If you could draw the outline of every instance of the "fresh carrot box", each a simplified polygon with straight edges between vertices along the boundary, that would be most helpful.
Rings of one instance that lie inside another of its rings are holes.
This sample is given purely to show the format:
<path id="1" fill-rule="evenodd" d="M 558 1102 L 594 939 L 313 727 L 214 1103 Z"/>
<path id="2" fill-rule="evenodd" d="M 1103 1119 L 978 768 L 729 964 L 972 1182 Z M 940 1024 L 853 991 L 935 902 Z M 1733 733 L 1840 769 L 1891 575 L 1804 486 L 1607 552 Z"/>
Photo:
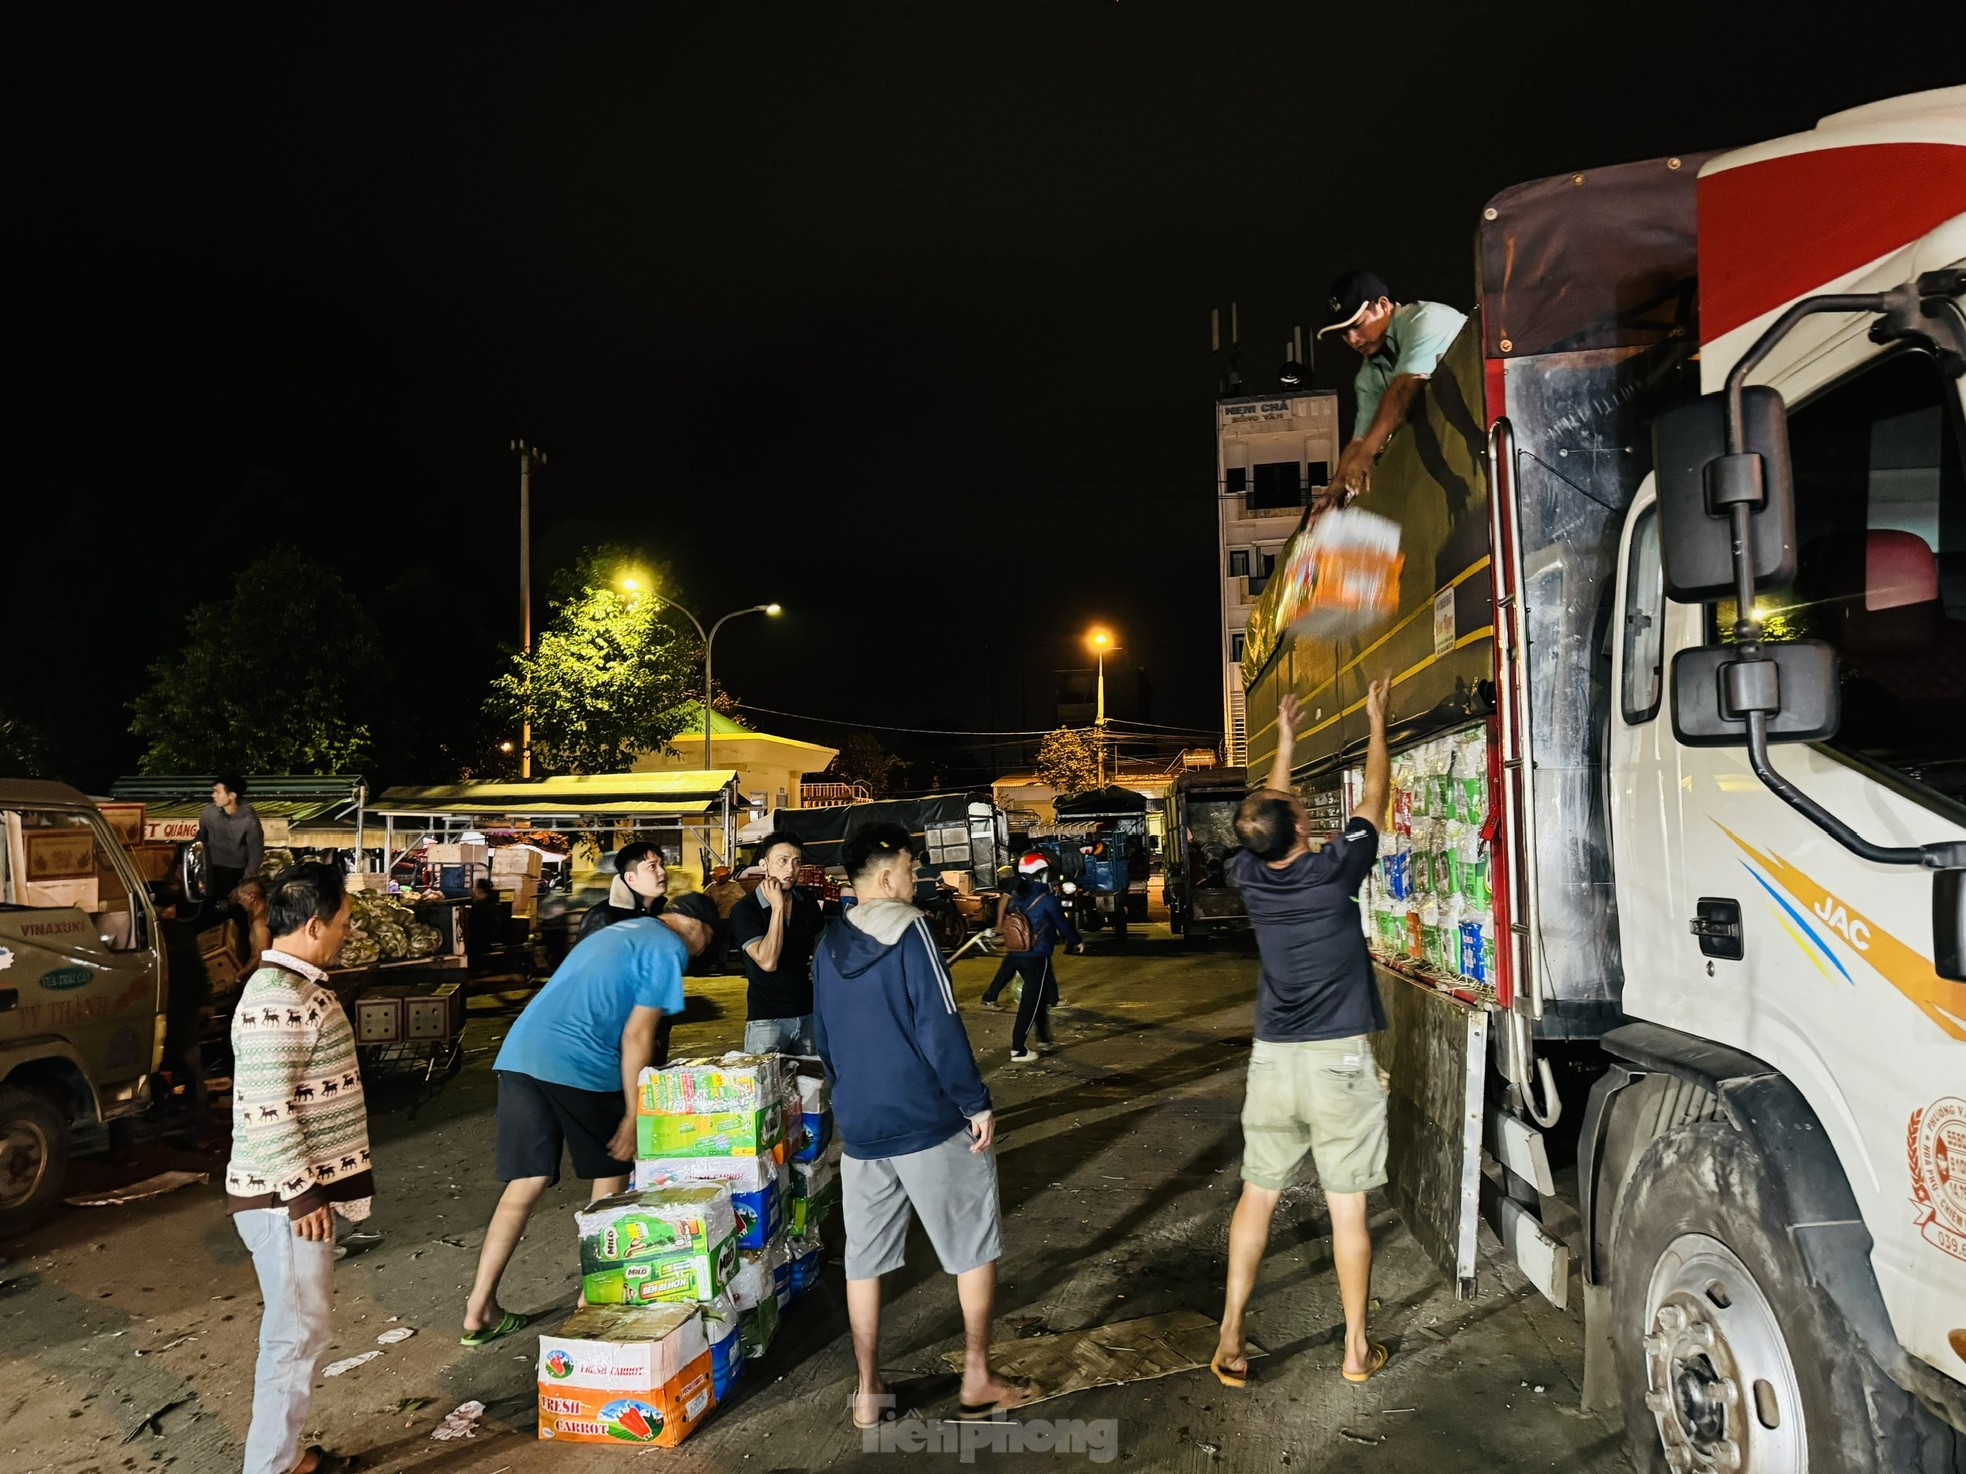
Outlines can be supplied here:
<path id="1" fill-rule="evenodd" d="M 588 1306 L 578 1309 L 562 1324 L 559 1334 L 540 1336 L 537 1379 L 539 1399 L 538 1436 L 543 1441 L 673 1447 L 690 1435 L 715 1405 L 712 1353 L 699 1306 L 661 1303 L 652 1306 Z"/>

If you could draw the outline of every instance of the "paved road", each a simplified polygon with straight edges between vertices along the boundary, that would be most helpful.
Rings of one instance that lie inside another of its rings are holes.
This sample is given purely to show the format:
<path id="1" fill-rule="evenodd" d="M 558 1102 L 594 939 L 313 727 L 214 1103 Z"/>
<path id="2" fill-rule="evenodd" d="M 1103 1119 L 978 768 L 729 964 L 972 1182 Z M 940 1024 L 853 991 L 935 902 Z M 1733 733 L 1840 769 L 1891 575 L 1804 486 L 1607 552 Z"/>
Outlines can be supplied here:
<path id="1" fill-rule="evenodd" d="M 1062 960 L 1061 1051 L 1034 1068 L 1008 1062 L 1009 1016 L 975 1007 L 991 962 L 967 960 L 955 970 L 966 1022 L 999 1106 L 1007 1252 L 998 1309 L 1006 1336 L 1085 1327 L 1187 1307 L 1218 1315 L 1228 1219 L 1237 1190 L 1238 1116 L 1250 1021 L 1253 960 L 1241 951 L 1186 951 L 1155 926 L 1118 953 Z M 426 1474 L 617 1470 L 625 1459 L 717 1470 L 892 1469 L 901 1450 L 867 1451 L 845 1417 L 851 1365 L 837 1252 L 819 1287 L 791 1310 L 777 1343 L 705 1429 L 675 1451 L 543 1447 L 534 1440 L 532 1338 L 468 1352 L 455 1344 L 463 1297 L 496 1188 L 490 1161 L 491 1054 L 522 994 L 473 1001 L 467 1069 L 433 1091 L 377 1083 L 377 1222 L 389 1232 L 383 1246 L 344 1261 L 338 1274 L 338 1359 L 374 1347 L 379 1332 L 410 1325 L 418 1334 L 316 1391 L 313 1428 L 330 1445 L 368 1453 L 372 1468 Z M 1361 1389 L 1339 1379 L 1339 1314 L 1320 1193 L 1308 1186 L 1288 1193 L 1252 1310 L 1252 1331 L 1269 1352 L 1248 1392 L 1223 1390 L 1205 1370 L 1062 1398 L 1043 1409 L 1055 1420 L 1080 1419 L 1113 1468 L 1185 1470 L 1626 1471 L 1620 1434 L 1576 1408 L 1581 1355 L 1578 1319 L 1552 1309 L 1487 1247 L 1479 1299 L 1458 1303 L 1383 1203 L 1376 1210 L 1378 1329 L 1395 1349 L 1389 1370 Z M 0 1285 L 0 1469 L 76 1473 L 169 1468 L 201 1474 L 234 1468 L 248 1415 L 258 1306 L 252 1269 L 211 1188 L 195 1187 L 128 1207 L 64 1210 L 46 1227 L 8 1247 Z M 883 1355 L 932 1419 L 951 1406 L 952 1388 L 933 1377 L 960 1332 L 953 1291 L 918 1235 L 890 1289 Z M 569 1217 L 578 1187 L 566 1182 L 550 1193 L 506 1281 L 505 1301 L 553 1321 L 573 1303 L 577 1277 Z M 709 979 L 677 1037 L 678 1049 L 701 1053 L 735 1045 L 742 1031 L 740 981 Z M 453 1445 L 430 1440 L 440 1415 L 469 1398 L 489 1404 L 478 1438 Z M 174 1165 L 214 1165 L 157 1146 L 133 1169 L 87 1163 L 82 1181 L 128 1180 Z M 1094 1463 L 1086 1452 L 1024 1453 L 1018 1465 Z M 909 1466 L 956 1466 L 958 1452 L 914 1452 Z"/>

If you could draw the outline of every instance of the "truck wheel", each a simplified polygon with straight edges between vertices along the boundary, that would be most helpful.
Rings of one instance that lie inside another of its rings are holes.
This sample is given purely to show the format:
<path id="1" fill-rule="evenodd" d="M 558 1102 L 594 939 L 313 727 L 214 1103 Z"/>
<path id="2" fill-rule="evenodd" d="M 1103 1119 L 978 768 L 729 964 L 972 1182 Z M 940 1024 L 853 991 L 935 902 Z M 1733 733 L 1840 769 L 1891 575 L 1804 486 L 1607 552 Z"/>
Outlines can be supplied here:
<path id="1" fill-rule="evenodd" d="M 1639 1474 L 1798 1474 L 1832 1469 L 1854 1474 L 1939 1474 L 1950 1466 L 1951 1435 L 1880 1371 L 1825 1295 L 1817 1294 L 1791 1241 L 1780 1189 L 1748 1141 L 1724 1122 L 1704 1122 L 1669 1132 L 1646 1148 L 1624 1193 L 1612 1239 L 1615 1338 L 1630 1457 Z"/>
<path id="2" fill-rule="evenodd" d="M 21 1088 L 0 1086 L 0 1238 L 15 1236 L 35 1226 L 55 1206 L 64 1178 L 70 1150 L 70 1131 L 67 1116 L 42 1094 Z"/>

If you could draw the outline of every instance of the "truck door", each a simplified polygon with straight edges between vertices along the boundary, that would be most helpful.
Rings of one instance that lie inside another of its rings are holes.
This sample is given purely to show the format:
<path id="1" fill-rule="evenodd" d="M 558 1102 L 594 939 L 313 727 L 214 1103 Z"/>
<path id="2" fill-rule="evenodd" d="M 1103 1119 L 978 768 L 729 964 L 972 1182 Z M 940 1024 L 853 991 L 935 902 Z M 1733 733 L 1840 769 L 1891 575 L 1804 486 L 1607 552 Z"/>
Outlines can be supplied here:
<path id="1" fill-rule="evenodd" d="M 1671 651 L 1702 641 L 1700 609 L 1670 602 L 1664 597 L 1656 502 L 1649 478 L 1635 499 L 1624 530 L 1619 573 L 1620 624 L 1613 654 L 1614 706 L 1608 714 L 1612 835 L 1619 916 L 1648 942 L 1625 956 L 1625 1012 L 1704 1034 L 1715 1027 L 1715 1012 L 1737 1008 L 1743 999 L 1737 990 L 1714 988 L 1707 966 L 1726 960 L 1725 909 L 1707 919 L 1714 936 L 1695 937 L 1689 925 L 1699 899 L 1688 897 L 1686 805 L 1693 777 L 1683 763 L 1716 755 L 1680 748 L 1671 729 L 1668 688 Z M 1738 885 L 1711 899 L 1738 908 Z"/>

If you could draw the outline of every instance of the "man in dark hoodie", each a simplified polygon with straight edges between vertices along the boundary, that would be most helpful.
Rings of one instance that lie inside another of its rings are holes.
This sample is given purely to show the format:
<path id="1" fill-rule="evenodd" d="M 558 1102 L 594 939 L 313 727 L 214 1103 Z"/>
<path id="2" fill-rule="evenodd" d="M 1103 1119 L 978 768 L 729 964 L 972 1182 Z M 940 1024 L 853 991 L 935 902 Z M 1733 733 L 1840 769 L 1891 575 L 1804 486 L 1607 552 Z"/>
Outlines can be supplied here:
<path id="1" fill-rule="evenodd" d="M 1001 1229 L 990 1095 L 978 1072 L 941 955 L 915 897 L 915 864 L 909 831 L 895 823 L 861 829 L 846 842 L 842 859 L 858 903 L 824 933 L 813 963 L 815 1039 L 830 1084 L 835 1123 L 843 1143 L 842 1175 L 848 1308 L 858 1372 L 852 1412 L 856 1427 L 873 1427 L 886 1403 L 877 1355 L 881 1276 L 902 1266 L 910 1207 L 919 1216 L 945 1271 L 955 1276 L 966 1331 L 960 1402 L 965 1415 L 978 1416 L 1018 1406 L 1033 1398 L 1036 1389 L 998 1377 L 989 1366 L 988 1348 Z"/>

